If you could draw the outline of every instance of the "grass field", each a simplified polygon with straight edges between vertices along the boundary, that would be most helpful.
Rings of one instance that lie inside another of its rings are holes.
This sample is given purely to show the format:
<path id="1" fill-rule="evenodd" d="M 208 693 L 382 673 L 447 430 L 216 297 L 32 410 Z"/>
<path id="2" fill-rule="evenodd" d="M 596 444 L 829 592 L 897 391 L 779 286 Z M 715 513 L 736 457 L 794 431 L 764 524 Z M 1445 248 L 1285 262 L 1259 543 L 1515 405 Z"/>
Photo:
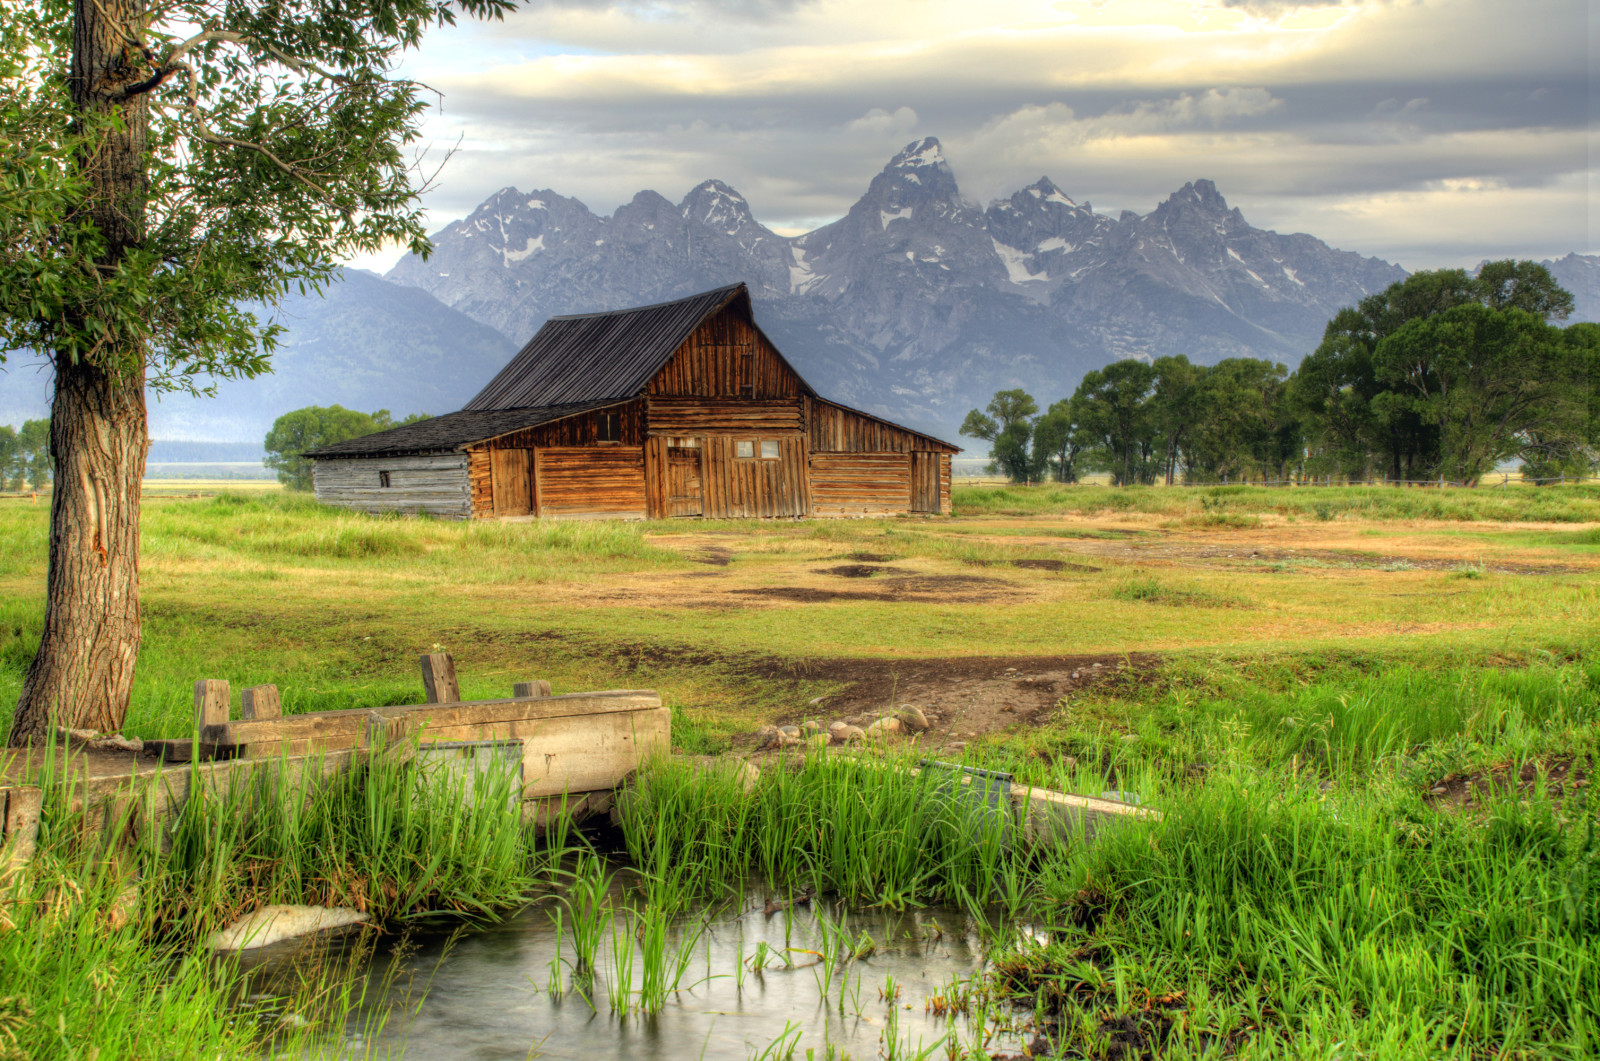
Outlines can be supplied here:
<path id="1" fill-rule="evenodd" d="M 467 696 L 503 694 L 514 681 L 545 676 L 560 690 L 649 686 L 663 690 L 686 742 L 711 745 L 770 716 L 795 716 L 814 698 L 860 683 L 861 667 L 878 660 L 915 689 L 932 661 L 978 656 L 1031 658 L 1159 653 L 1163 659 L 1256 661 L 1314 656 L 1427 664 L 1525 660 L 1541 652 L 1575 653 L 1600 631 L 1600 490 L 1579 487 L 1510 493 L 1341 489 L 1116 490 L 1089 487 L 958 491 L 955 519 L 652 524 L 598 523 L 474 523 L 369 517 L 324 509 L 303 496 L 273 493 L 146 501 L 142 577 L 145 638 L 127 732 L 144 737 L 182 735 L 190 724 L 192 683 L 201 676 L 279 685 L 290 711 L 413 701 L 419 689 L 415 657 L 439 644 L 455 654 Z M 47 506 L 0 499 L 0 712 L 9 711 L 38 634 L 46 558 Z"/>
<path id="2" fill-rule="evenodd" d="M 505 695 L 514 681 L 548 677 L 558 691 L 653 686 L 674 709 L 674 745 L 692 753 L 747 748 L 753 728 L 769 720 L 868 718 L 895 705 L 922 706 L 936 723 L 919 748 L 1011 770 L 1024 782 L 1073 791 L 1133 793 L 1164 817 L 1049 856 L 961 846 L 966 826 L 894 810 L 906 794 L 893 785 L 865 794 L 867 813 L 843 813 L 850 777 L 816 764 L 797 774 L 769 770 L 755 799 L 741 802 L 735 785 L 683 772 L 658 778 L 626 823 L 638 864 L 672 868 L 685 897 L 752 870 L 874 903 L 993 902 L 1052 928 L 1047 940 L 996 936 L 994 976 L 971 987 L 1076 1056 L 1584 1057 L 1594 1053 L 1600 976 L 1600 855 L 1587 788 L 1600 720 L 1600 489 L 1152 488 L 958 488 L 955 518 L 796 522 L 468 523 L 349 515 L 276 490 L 146 498 L 142 582 L 145 639 L 126 733 L 147 737 L 188 735 L 196 678 L 278 684 L 288 711 L 419 701 L 418 655 L 440 646 L 455 654 L 466 697 Z M 177 956 L 141 965 L 136 927 L 103 933 L 123 881 L 95 862 L 51 869 L 88 895 L 77 914 L 0 938 L 0 970 L 38 988 L 0 1000 L 0 1057 L 13 1027 L 29 1042 L 98 1046 L 91 994 L 104 991 L 132 1033 L 100 1056 L 139 1056 L 138 1036 L 175 1036 L 208 1056 L 248 1056 L 257 1040 L 215 1017 L 232 987 Z M 276 830 L 214 808 L 194 837 L 142 872 L 165 881 L 140 916 L 159 919 L 174 901 L 222 917 L 222 896 L 324 899 L 329 880 L 405 882 L 408 863 L 383 864 L 387 834 L 339 839 L 336 870 L 272 844 Z M 40 631 L 48 505 L 0 498 L 0 721 L 6 721 Z M 510 902 L 526 877 L 506 835 L 452 869 L 444 905 Z M 194 993 L 197 1007 L 137 1005 L 161 977 Z M 63 886 L 47 874 L 24 883 L 45 903 Z M 332 814 L 296 830 L 339 828 Z M 100 931 L 99 949 L 72 943 Z"/>

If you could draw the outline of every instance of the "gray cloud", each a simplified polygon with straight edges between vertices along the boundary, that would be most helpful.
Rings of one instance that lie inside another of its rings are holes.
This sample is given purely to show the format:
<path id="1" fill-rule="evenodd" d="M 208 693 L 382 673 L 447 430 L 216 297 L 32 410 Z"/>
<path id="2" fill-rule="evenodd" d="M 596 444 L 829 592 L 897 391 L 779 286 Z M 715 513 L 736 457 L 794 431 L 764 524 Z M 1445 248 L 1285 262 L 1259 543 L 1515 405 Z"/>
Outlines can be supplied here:
<path id="1" fill-rule="evenodd" d="M 844 213 L 882 164 L 912 135 L 939 135 L 966 194 L 980 200 L 1005 194 L 1045 173 L 1101 210 L 1148 210 L 1187 180 L 1208 176 L 1256 224 L 1312 231 L 1331 242 L 1416 266 L 1531 247 L 1543 256 L 1588 249 L 1586 187 L 1591 111 L 1585 12 L 1569 0 L 1532 0 L 1512 23 L 1491 0 L 1459 0 L 1445 12 L 1410 4 L 1351 5 L 1348 15 L 1321 5 L 1229 2 L 1267 19 L 1344 18 L 1316 40 L 1301 31 L 1231 45 L 1204 63 L 1194 53 L 1214 45 L 1204 32 L 1182 47 L 1154 34 L 1145 55 L 1138 34 L 1039 36 L 936 26 L 906 28 L 874 6 L 855 20 L 842 0 L 675 0 L 665 3 L 552 0 L 508 25 L 491 62 L 483 60 L 482 36 L 459 39 L 461 64 L 444 57 L 425 77 L 448 92 L 443 114 L 429 126 L 440 142 L 465 144 L 428 204 L 440 222 L 462 215 L 499 186 L 550 187 L 606 213 L 644 187 L 674 199 L 703 178 L 720 177 L 742 190 L 762 220 L 779 227 L 806 228 Z M 994 7 L 995 18 L 1017 17 L 1018 1 Z"/>

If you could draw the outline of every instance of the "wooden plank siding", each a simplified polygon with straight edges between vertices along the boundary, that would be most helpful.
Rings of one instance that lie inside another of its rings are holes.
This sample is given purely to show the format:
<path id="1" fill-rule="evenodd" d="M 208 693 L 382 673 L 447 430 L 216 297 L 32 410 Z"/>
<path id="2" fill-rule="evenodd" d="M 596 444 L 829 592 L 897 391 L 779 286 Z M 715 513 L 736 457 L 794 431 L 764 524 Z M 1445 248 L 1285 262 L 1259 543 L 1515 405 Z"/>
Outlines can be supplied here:
<path id="1" fill-rule="evenodd" d="M 643 446 L 550 447 L 534 450 L 540 516 L 550 518 L 644 518 L 646 513 L 645 462 Z"/>
<path id="2" fill-rule="evenodd" d="M 803 402 L 798 398 L 783 400 L 746 400 L 653 397 L 647 404 L 647 430 L 649 435 L 688 436 L 709 433 L 726 433 L 799 435 L 803 430 Z"/>
<path id="3" fill-rule="evenodd" d="M 702 478 L 704 516 L 712 518 L 790 518 L 807 516 L 810 510 L 804 439 L 798 436 L 778 440 L 778 459 L 742 458 L 735 456 L 737 436 L 712 436 L 705 439 Z"/>
<path id="4" fill-rule="evenodd" d="M 471 518 L 489 518 L 494 515 L 491 477 L 492 467 L 490 452 L 487 448 L 479 448 L 467 452 Z"/>
<path id="5" fill-rule="evenodd" d="M 802 382 L 753 325 L 730 307 L 706 319 L 685 341 L 649 383 L 647 394 L 657 396 L 764 399 L 801 397 Z"/>
<path id="6" fill-rule="evenodd" d="M 899 427 L 821 399 L 806 399 L 811 448 L 814 453 L 912 452 L 923 451 L 954 453 L 957 449 L 930 437 Z"/>
<path id="7" fill-rule="evenodd" d="M 902 453 L 860 452 L 856 453 L 813 453 L 810 458 L 811 513 L 818 516 L 853 516 L 892 514 L 909 511 L 912 495 L 911 455 Z"/>
<path id="8" fill-rule="evenodd" d="M 609 444 L 600 441 L 599 432 L 602 414 L 619 415 L 620 439 L 615 443 L 625 446 L 641 446 L 646 436 L 645 421 L 646 411 L 644 401 L 639 400 L 601 410 L 582 413 L 480 443 L 483 448 L 502 448 L 525 449 L 552 447 L 566 447 Z"/>
<path id="9" fill-rule="evenodd" d="M 952 479 L 952 456 L 948 454 L 940 454 L 940 515 L 953 515 L 953 506 L 951 497 Z"/>
<path id="10" fill-rule="evenodd" d="M 941 513 L 941 454 L 923 451 L 916 451 L 911 454 L 911 487 L 910 510 L 914 512 L 937 514 Z"/>
<path id="11" fill-rule="evenodd" d="M 466 454 L 458 452 L 394 457 L 329 459 L 313 461 L 313 482 L 315 498 L 321 503 L 358 509 L 373 513 L 395 512 L 413 514 L 423 512 L 462 519 L 473 514 Z"/>

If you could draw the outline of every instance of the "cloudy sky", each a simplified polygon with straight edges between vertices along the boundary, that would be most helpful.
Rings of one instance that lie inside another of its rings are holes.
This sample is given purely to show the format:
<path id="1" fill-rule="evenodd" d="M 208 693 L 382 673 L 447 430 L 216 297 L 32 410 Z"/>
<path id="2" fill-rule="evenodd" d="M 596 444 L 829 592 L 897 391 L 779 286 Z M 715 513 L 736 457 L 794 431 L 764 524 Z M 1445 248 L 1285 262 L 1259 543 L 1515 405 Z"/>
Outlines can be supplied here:
<path id="1" fill-rule="evenodd" d="M 678 200 L 697 181 L 718 176 L 743 191 L 762 221 L 786 234 L 804 231 L 841 215 L 893 153 L 916 136 L 937 135 L 967 197 L 984 203 L 1045 175 L 1101 212 L 1147 211 L 1188 180 L 1207 177 L 1257 226 L 1312 233 L 1336 245 L 1424 269 L 1506 255 L 1543 257 L 1600 249 L 1600 214 L 1592 218 L 1600 93 L 1591 70 L 1600 19 L 1584 0 L 1380 0 L 1302 4 L 1280 0 L 533 0 L 503 23 L 469 23 L 434 33 L 405 69 L 444 94 L 428 129 L 435 146 L 459 145 L 427 200 L 435 228 L 463 214 L 499 187 L 552 188 L 606 214 L 644 187 Z"/>

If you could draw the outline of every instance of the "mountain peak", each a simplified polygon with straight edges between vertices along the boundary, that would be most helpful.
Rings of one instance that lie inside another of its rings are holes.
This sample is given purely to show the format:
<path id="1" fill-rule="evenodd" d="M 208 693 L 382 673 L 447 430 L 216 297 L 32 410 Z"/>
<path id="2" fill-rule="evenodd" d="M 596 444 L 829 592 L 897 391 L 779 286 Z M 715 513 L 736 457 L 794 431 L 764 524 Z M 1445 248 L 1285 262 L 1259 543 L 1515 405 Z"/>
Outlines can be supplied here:
<path id="1" fill-rule="evenodd" d="M 928 166 L 948 168 L 948 164 L 942 153 L 942 146 L 936 137 L 928 136 L 909 144 L 888 163 L 887 170 L 904 169 L 914 169 Z"/>
<path id="2" fill-rule="evenodd" d="M 709 179 L 692 188 L 679 205 L 679 211 L 686 220 L 697 222 L 726 235 L 735 236 L 748 227 L 757 224 L 747 200 L 734 188 L 719 179 Z"/>
<path id="3" fill-rule="evenodd" d="M 1068 196 L 1047 176 L 1042 176 L 1037 181 L 1022 190 L 1033 198 L 1046 202 L 1056 202 L 1074 208 L 1078 205 Z"/>

